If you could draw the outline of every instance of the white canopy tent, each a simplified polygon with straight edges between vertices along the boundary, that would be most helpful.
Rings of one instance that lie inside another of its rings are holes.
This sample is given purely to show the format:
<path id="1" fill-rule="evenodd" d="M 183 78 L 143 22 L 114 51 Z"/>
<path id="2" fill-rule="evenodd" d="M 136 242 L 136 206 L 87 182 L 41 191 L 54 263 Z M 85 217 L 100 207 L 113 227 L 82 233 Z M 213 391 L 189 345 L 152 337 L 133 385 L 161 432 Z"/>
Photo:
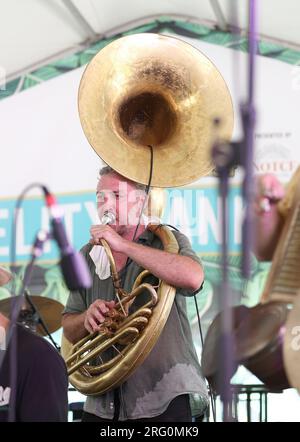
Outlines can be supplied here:
<path id="1" fill-rule="evenodd" d="M 79 50 L 104 37 L 116 34 L 163 15 L 199 23 L 225 30 L 229 30 L 233 25 L 245 33 L 247 28 L 247 0 L 154 0 L 150 2 L 138 0 L 0 0 L 0 63 L 2 74 L 9 81 L 52 61 Z M 299 25 L 300 3 L 296 0 L 261 0 L 256 2 L 258 7 L 258 29 L 260 37 L 266 41 L 278 43 L 285 47 L 300 49 L 300 29 Z"/>

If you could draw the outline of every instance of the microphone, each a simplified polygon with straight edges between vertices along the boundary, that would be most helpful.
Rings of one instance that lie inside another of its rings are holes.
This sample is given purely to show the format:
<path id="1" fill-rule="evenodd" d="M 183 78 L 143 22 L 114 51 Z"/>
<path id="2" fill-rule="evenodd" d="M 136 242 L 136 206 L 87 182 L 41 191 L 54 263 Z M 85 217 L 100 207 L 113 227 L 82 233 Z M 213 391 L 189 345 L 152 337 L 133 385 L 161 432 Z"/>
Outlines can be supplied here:
<path id="1" fill-rule="evenodd" d="M 44 185 L 43 187 L 46 204 L 49 210 L 51 218 L 52 235 L 59 247 L 61 256 L 60 265 L 67 287 L 71 290 L 85 289 L 91 287 L 92 282 L 90 273 L 87 264 L 84 259 L 83 256 L 72 247 L 68 240 L 63 222 L 62 214 L 61 210 L 57 204 L 56 199 L 48 190 Z"/>
<path id="2" fill-rule="evenodd" d="M 105 225 L 109 224 L 113 224 L 115 222 L 116 218 L 114 213 L 113 212 L 105 211 L 101 218 L 101 224 Z"/>

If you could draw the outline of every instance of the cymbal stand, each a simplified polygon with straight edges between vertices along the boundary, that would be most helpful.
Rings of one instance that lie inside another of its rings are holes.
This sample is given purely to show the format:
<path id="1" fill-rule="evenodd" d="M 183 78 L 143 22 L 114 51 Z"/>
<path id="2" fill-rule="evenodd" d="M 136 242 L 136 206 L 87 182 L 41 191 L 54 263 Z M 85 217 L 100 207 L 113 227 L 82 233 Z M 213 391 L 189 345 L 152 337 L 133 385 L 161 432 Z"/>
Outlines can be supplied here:
<path id="1" fill-rule="evenodd" d="M 250 277 L 250 264 L 252 245 L 252 233 L 251 206 L 253 194 L 253 152 L 255 119 L 254 96 L 254 64 L 256 49 L 256 29 L 255 25 L 256 13 L 256 0 L 249 0 L 249 35 L 248 40 L 249 44 L 248 69 L 248 101 L 241 106 L 244 136 L 240 142 L 225 143 L 217 139 L 212 148 L 212 155 L 219 177 L 219 190 L 221 198 L 222 216 L 222 281 L 219 286 L 222 312 L 221 319 L 220 355 L 219 372 L 219 388 L 221 400 L 223 404 L 223 422 L 232 420 L 231 410 L 232 396 L 230 385 L 231 378 L 234 373 L 234 346 L 232 330 L 232 318 L 230 292 L 228 276 L 228 216 L 227 205 L 229 176 L 231 168 L 241 164 L 245 173 L 243 184 L 244 216 L 242 228 L 242 274 L 245 279 Z M 222 122 L 216 119 L 215 123 L 216 133 L 219 126 Z"/>
<path id="2" fill-rule="evenodd" d="M 42 315 L 40 313 L 32 300 L 28 290 L 25 290 L 24 297 L 25 295 L 25 299 L 30 306 L 32 310 L 33 314 L 37 319 L 37 323 L 41 325 L 47 336 L 58 352 L 60 352 L 60 348 L 56 343 L 52 337 L 52 336 L 46 324 L 43 319 Z"/>

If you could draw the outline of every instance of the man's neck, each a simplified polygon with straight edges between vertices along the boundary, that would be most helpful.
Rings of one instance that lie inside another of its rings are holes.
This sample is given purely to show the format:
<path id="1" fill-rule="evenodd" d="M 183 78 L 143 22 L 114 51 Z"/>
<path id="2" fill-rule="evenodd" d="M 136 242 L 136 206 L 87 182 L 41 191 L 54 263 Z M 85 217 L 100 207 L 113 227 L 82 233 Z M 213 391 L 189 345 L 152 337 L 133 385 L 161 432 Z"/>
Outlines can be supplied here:
<path id="1" fill-rule="evenodd" d="M 136 226 L 131 226 L 127 228 L 126 229 L 121 235 L 122 237 L 123 238 L 129 241 L 133 241 L 133 238 L 136 240 L 146 229 L 145 225 L 143 225 L 141 224 L 136 231 L 136 228 Z M 135 235 L 135 238 L 134 237 L 134 233 Z M 135 232 L 135 230 L 136 232 L 136 235 Z"/>

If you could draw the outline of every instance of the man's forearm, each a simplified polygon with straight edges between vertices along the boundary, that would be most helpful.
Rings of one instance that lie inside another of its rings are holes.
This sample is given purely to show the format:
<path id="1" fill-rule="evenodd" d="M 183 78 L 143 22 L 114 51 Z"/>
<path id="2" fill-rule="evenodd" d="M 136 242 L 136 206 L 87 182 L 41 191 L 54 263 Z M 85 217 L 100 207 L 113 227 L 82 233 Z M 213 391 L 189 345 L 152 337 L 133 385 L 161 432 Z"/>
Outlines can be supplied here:
<path id="1" fill-rule="evenodd" d="M 272 260 L 273 255 L 279 240 L 282 229 L 284 222 L 276 207 L 272 207 L 270 211 L 262 216 L 261 216 L 256 219 L 255 234 L 255 249 L 254 251 L 257 258 L 262 261 L 268 261 Z"/>
<path id="2" fill-rule="evenodd" d="M 201 286 L 204 278 L 204 274 L 201 265 L 189 257 L 175 254 L 147 247 L 142 245 L 127 241 L 123 252 L 139 265 L 148 270 L 155 276 L 171 285 L 195 291 Z"/>
<path id="3" fill-rule="evenodd" d="M 62 320 L 62 324 L 65 337 L 73 344 L 77 342 L 88 334 L 88 332 L 85 327 L 84 324 L 86 312 L 84 312 L 79 314 L 75 313 L 67 313 L 63 316 Z"/>

